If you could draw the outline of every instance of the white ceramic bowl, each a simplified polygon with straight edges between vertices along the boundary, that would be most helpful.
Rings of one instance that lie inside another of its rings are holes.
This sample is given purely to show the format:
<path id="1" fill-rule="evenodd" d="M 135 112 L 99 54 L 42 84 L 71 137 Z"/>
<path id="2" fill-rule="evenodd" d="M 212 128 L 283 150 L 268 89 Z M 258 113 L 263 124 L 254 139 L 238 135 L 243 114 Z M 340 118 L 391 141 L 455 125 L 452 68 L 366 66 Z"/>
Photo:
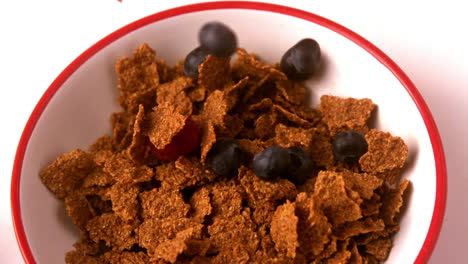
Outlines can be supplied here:
<path id="1" fill-rule="evenodd" d="M 143 42 L 147 42 L 158 51 L 158 57 L 172 64 L 182 58 L 197 45 L 197 32 L 201 25 L 208 21 L 218 20 L 228 24 L 237 34 L 240 46 L 258 54 L 268 62 L 277 62 L 285 50 L 302 38 L 309 37 L 316 39 L 320 44 L 328 67 L 322 78 L 307 83 L 312 89 L 312 103 L 316 104 L 320 95 L 327 94 L 361 98 L 370 97 L 378 106 L 377 128 L 401 137 L 409 144 L 411 164 L 403 175 L 412 181 L 413 188 L 408 207 L 401 221 L 401 229 L 394 239 L 394 246 L 386 263 L 426 263 L 438 237 L 444 212 L 446 193 L 446 173 L 442 146 L 436 126 L 427 107 L 419 93 L 409 79 L 395 63 L 380 50 L 364 39 L 346 28 L 319 16 L 291 8 L 263 3 L 241 2 L 213 2 L 180 7 L 146 17 L 116 31 L 95 44 L 75 60 L 60 74 L 40 100 L 27 123 L 17 150 L 12 181 L 12 210 L 15 229 L 20 247 L 26 263 L 63 263 L 65 253 L 71 249 L 79 234 L 72 226 L 65 212 L 63 202 L 58 200 L 42 185 L 38 176 L 39 171 L 61 154 L 78 147 L 86 148 L 98 137 L 111 130 L 108 115 L 120 109 L 116 103 L 117 81 L 114 66 L 116 59 L 132 54 L 133 50 Z"/>

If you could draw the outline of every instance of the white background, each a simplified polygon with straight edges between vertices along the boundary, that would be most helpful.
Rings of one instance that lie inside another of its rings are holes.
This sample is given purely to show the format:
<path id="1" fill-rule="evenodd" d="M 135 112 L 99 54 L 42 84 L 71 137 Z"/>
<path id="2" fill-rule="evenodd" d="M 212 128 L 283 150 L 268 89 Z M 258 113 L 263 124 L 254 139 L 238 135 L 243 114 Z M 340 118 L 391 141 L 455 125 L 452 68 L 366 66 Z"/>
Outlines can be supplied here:
<path id="1" fill-rule="evenodd" d="M 468 191 L 468 177 L 466 173 L 467 147 L 465 137 L 468 133 L 468 123 L 466 102 L 468 95 L 468 15 L 462 1 L 407 1 L 403 0 L 383 1 L 368 0 L 364 1 L 286 1 L 274 0 L 270 2 L 293 6 L 324 16 L 349 28 L 371 41 L 391 57 L 411 78 L 427 102 L 439 127 L 446 154 L 449 184 L 446 215 L 439 241 L 431 259 L 430 264 L 447 263 L 456 264 L 466 263 L 466 251 L 468 247 L 468 200 L 465 192 Z M 23 263 L 14 235 L 11 219 L 9 193 L 12 166 L 17 143 L 28 117 L 39 98 L 58 74 L 75 58 L 88 47 L 106 35 L 126 24 L 147 15 L 169 8 L 195 2 L 175 0 L 125 0 L 121 3 L 116 0 L 35 0 L 25 1 L 2 0 L 0 4 L 0 212 L 0 263 Z"/>

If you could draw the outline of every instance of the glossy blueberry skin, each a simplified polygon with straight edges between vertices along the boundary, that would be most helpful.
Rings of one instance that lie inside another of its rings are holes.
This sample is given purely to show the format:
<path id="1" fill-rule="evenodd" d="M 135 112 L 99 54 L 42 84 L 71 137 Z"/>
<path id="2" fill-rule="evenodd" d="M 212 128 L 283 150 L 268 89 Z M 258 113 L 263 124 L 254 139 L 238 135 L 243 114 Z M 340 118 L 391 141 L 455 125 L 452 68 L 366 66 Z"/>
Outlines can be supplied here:
<path id="1" fill-rule="evenodd" d="M 315 40 L 308 38 L 303 39 L 286 51 L 281 60 L 280 65 L 282 71 L 287 75 L 289 79 L 294 80 L 302 81 L 307 79 L 313 76 L 320 66 L 321 62 L 321 53 L 319 44 Z"/>
<path id="2" fill-rule="evenodd" d="M 349 164 L 357 163 L 360 157 L 365 154 L 368 150 L 368 144 L 363 134 L 357 131 L 349 130 L 350 131 L 345 131 L 338 134 L 334 137 L 332 144 L 333 153 L 334 157 L 337 161 L 343 162 Z"/>
<path id="3" fill-rule="evenodd" d="M 211 22 L 204 25 L 199 32 L 199 42 L 201 47 L 207 52 L 216 56 L 221 57 L 227 57 L 233 54 L 237 47 L 237 39 L 235 34 L 230 28 L 223 24 L 219 22 Z"/>
<path id="4" fill-rule="evenodd" d="M 313 169 L 314 169 L 314 165 L 309 153 L 304 149 L 300 147 L 291 147 L 287 149 L 289 153 L 291 162 L 286 176 L 287 179 L 296 184 L 301 184 L 305 183 L 305 181 L 311 177 Z"/>
<path id="5" fill-rule="evenodd" d="M 242 165 L 245 158 L 245 155 L 238 143 L 231 139 L 221 139 L 216 142 L 208 154 L 208 158 L 209 164 L 213 171 L 217 174 L 223 176 L 233 176 L 237 174 L 238 168 Z"/>
<path id="6" fill-rule="evenodd" d="M 287 171 L 291 161 L 290 159 L 290 155 L 287 149 L 279 146 L 271 146 L 262 152 L 255 155 L 253 161 L 253 171 L 259 178 L 267 180 L 272 179 L 278 177 L 284 176 Z"/>
<path id="7" fill-rule="evenodd" d="M 199 74 L 198 68 L 204 61 L 208 55 L 208 53 L 201 48 L 197 47 L 188 54 L 185 59 L 184 64 L 184 71 L 186 75 L 193 79 L 197 79 Z"/>

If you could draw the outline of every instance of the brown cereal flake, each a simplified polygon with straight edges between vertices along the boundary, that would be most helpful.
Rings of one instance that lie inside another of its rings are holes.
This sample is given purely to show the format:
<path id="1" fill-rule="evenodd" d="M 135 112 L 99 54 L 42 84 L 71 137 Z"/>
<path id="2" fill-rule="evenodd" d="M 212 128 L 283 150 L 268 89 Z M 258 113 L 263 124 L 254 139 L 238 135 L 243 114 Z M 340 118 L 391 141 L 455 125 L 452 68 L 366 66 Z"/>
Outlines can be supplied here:
<path id="1" fill-rule="evenodd" d="M 302 147 L 309 151 L 311 150 L 314 132 L 313 130 L 293 127 L 289 127 L 283 124 L 278 124 L 275 128 L 275 133 L 274 142 L 278 145 L 285 147 L 290 147 L 295 146 Z"/>
<path id="2" fill-rule="evenodd" d="M 406 180 L 401 181 L 397 189 L 393 189 L 389 188 L 382 196 L 382 204 L 380 214 L 386 225 L 397 225 L 396 219 L 404 202 L 403 198 L 405 193 L 409 186 L 410 182 Z"/>
<path id="3" fill-rule="evenodd" d="M 166 64 L 167 75 L 165 81 L 166 82 L 173 80 L 178 77 L 185 76 L 186 76 L 185 72 L 184 71 L 184 59 L 180 60 L 173 66 L 167 66 Z"/>
<path id="4" fill-rule="evenodd" d="M 132 142 L 127 150 L 127 154 L 131 160 L 138 164 L 143 164 L 151 159 L 152 156 L 150 143 L 147 136 L 144 134 L 145 126 L 144 128 L 145 116 L 145 111 L 143 105 L 139 105 L 139 109 L 137 114 L 135 118 L 133 129 Z"/>
<path id="5" fill-rule="evenodd" d="M 213 258 L 212 263 L 223 264 L 245 264 L 249 263 L 250 257 L 249 252 L 247 246 L 239 243 L 238 244 L 234 244 L 231 248 L 228 248 L 220 252 Z"/>
<path id="6" fill-rule="evenodd" d="M 159 81 L 160 83 L 164 83 L 172 80 L 176 74 L 177 71 L 182 70 L 178 67 L 177 63 L 174 67 L 170 67 L 170 66 L 166 64 L 166 61 L 162 59 L 156 59 L 157 68 L 159 77 Z"/>
<path id="7" fill-rule="evenodd" d="M 211 201 L 210 192 L 206 187 L 202 187 L 194 192 L 190 199 L 191 211 L 191 217 L 195 219 L 200 219 L 202 222 L 206 216 L 210 215 L 212 212 L 213 206 L 212 208 Z"/>
<path id="8" fill-rule="evenodd" d="M 184 173 L 186 178 L 188 179 L 188 182 L 184 184 L 184 188 L 185 187 L 196 185 L 200 185 L 200 184 L 213 181 L 214 179 L 218 177 L 214 172 L 205 165 L 201 163 L 197 157 L 193 156 L 182 156 L 177 159 L 175 163 L 175 167 Z"/>
<path id="9" fill-rule="evenodd" d="M 307 120 L 299 116 L 295 113 L 289 111 L 283 107 L 279 105 L 275 104 L 273 107 L 273 112 L 276 113 L 281 120 L 283 120 L 292 124 L 305 128 L 310 128 L 314 125 L 313 124 Z"/>
<path id="10" fill-rule="evenodd" d="M 361 198 L 366 199 L 371 199 L 374 193 L 374 190 L 381 186 L 383 182 L 382 180 L 372 175 L 365 173 L 354 173 L 350 171 L 345 171 L 340 174 L 343 178 L 348 189 L 352 189 L 352 190 L 357 192 Z"/>
<path id="11" fill-rule="evenodd" d="M 370 217 L 357 221 L 344 223 L 342 226 L 338 227 L 335 233 L 338 239 L 343 240 L 355 236 L 366 233 L 380 231 L 384 230 L 385 226 L 384 222 L 380 219 L 374 219 Z"/>
<path id="12" fill-rule="evenodd" d="M 195 227 L 200 226 L 200 228 L 196 228 L 201 230 L 201 225 L 196 223 L 192 219 L 186 218 L 181 218 L 177 219 L 169 218 L 157 219 L 153 218 L 149 218 L 144 221 L 139 227 L 138 229 L 139 245 L 147 249 L 150 257 L 156 254 L 156 249 L 160 244 L 164 242 L 175 238 L 177 233 L 191 227 Z"/>
<path id="13" fill-rule="evenodd" d="M 185 250 L 183 256 L 191 257 L 195 257 L 192 260 L 192 261 L 198 257 L 207 255 L 210 249 L 212 249 L 211 244 L 209 240 L 209 238 L 205 238 L 199 239 L 198 238 L 194 239 L 193 238 L 187 241 L 187 246 L 188 244 L 187 250 Z M 203 235 L 203 230 L 202 233 Z"/>
<path id="14" fill-rule="evenodd" d="M 198 82 L 199 85 L 206 88 L 209 92 L 217 89 L 222 89 L 227 83 L 231 82 L 230 57 L 222 58 L 214 56 L 210 54 L 206 57 L 204 62 L 200 65 L 198 69 L 199 73 Z"/>
<path id="15" fill-rule="evenodd" d="M 212 211 L 213 215 L 222 218 L 229 218 L 234 216 L 239 215 L 242 208 L 242 200 L 243 198 L 242 191 L 239 186 L 235 185 L 232 181 L 230 181 L 223 184 L 219 184 L 211 187 L 211 203 L 213 208 Z"/>
<path id="16" fill-rule="evenodd" d="M 118 86 L 120 90 L 119 102 L 126 109 L 125 99 L 128 95 L 156 87 L 159 83 L 158 63 L 155 58 L 156 52 L 150 48 L 148 44 L 144 43 L 139 47 L 135 51 L 132 58 L 125 57 L 118 60 L 115 69 L 118 75 L 119 81 Z"/>
<path id="17" fill-rule="evenodd" d="M 128 147 L 131 143 L 133 133 L 134 115 L 130 113 L 124 112 L 116 112 L 111 115 L 110 119 L 112 124 L 113 130 L 113 137 L 114 141 L 115 149 L 122 150 Z"/>
<path id="18" fill-rule="evenodd" d="M 156 106 L 156 87 L 152 87 L 152 88 L 144 90 L 145 91 L 140 91 L 127 95 L 127 96 L 121 104 L 125 105 L 126 109 L 130 113 L 136 114 L 137 113 L 139 109 L 139 105 L 143 105 L 146 109 L 150 109 Z"/>
<path id="19" fill-rule="evenodd" d="M 293 200 L 296 196 L 297 191 L 295 185 L 289 181 L 285 179 L 278 179 L 270 181 L 266 181 L 261 179 L 255 175 L 253 171 L 245 167 L 241 167 L 239 170 L 239 177 L 241 186 L 243 187 L 248 197 L 252 204 L 261 203 L 266 201 L 269 202 L 274 202 L 283 200 Z"/>
<path id="20" fill-rule="evenodd" d="M 255 121 L 254 124 L 255 129 L 254 130 L 256 137 L 260 138 L 261 139 L 267 139 L 273 136 L 275 127 L 278 122 L 278 120 L 277 115 L 273 112 L 269 112 L 259 116 Z"/>
<path id="21" fill-rule="evenodd" d="M 115 152 L 119 152 L 117 151 L 113 152 L 115 151 L 104 150 L 100 150 L 91 154 L 94 154 L 93 160 L 97 165 L 103 167 L 106 162 L 109 159 L 113 156 Z"/>
<path id="22" fill-rule="evenodd" d="M 371 173 L 374 175 L 379 178 L 384 180 L 387 183 L 391 185 L 393 185 L 398 184 L 401 178 L 404 168 L 395 168 L 393 169 L 392 169 L 381 172 Z"/>
<path id="23" fill-rule="evenodd" d="M 217 130 L 217 134 L 219 134 L 219 137 L 233 138 L 237 136 L 242 130 L 244 126 L 244 121 L 236 115 L 226 115 L 224 118 L 224 126 L 222 127 L 218 127 Z"/>
<path id="24" fill-rule="evenodd" d="M 167 103 L 175 106 L 177 112 L 185 116 L 191 115 L 193 110 L 192 102 L 185 92 L 185 91 L 194 84 L 191 78 L 185 76 L 179 77 L 170 82 L 159 85 L 156 91 L 157 104 L 163 104 Z"/>
<path id="25" fill-rule="evenodd" d="M 120 252 L 110 251 L 105 253 L 101 258 L 106 260 L 109 264 L 145 264 L 150 263 L 150 260 L 148 256 L 143 252 L 132 252 L 126 251 Z"/>
<path id="26" fill-rule="evenodd" d="M 176 219 L 186 217 L 190 208 L 190 206 L 184 202 L 183 198 L 179 191 L 175 190 L 170 191 L 166 191 L 161 189 L 152 189 L 152 190 L 140 193 L 140 198 L 142 210 L 141 214 L 143 219 L 154 219 L 169 218 Z"/>
<path id="27" fill-rule="evenodd" d="M 342 176 L 338 173 L 327 171 L 320 171 L 317 177 L 315 187 L 315 191 L 313 195 L 314 200 L 322 209 L 327 217 L 335 226 L 349 221 L 354 221 L 362 217 L 361 210 L 358 204 L 349 197 L 345 188 L 345 182 Z"/>
<path id="28" fill-rule="evenodd" d="M 249 81 L 249 77 L 247 76 L 242 79 L 235 84 L 231 85 L 231 84 L 226 85 L 224 89 L 224 96 L 227 102 L 227 106 L 229 110 L 235 107 L 239 100 L 240 94 L 241 96 L 242 91 Z"/>
<path id="29" fill-rule="evenodd" d="M 203 124 L 202 128 L 201 145 L 201 161 L 204 165 L 205 164 L 207 155 L 208 153 L 211 149 L 213 145 L 216 141 L 216 134 L 214 126 L 211 120 L 208 120 L 207 122 Z"/>
<path id="30" fill-rule="evenodd" d="M 88 192 L 88 194 L 85 194 L 86 199 L 87 199 L 89 204 L 93 209 L 96 215 L 101 215 L 105 213 L 111 213 L 112 211 L 112 204 L 109 197 L 105 196 L 107 195 L 107 188 L 101 191 L 97 191 L 97 193 L 93 192 Z"/>
<path id="31" fill-rule="evenodd" d="M 102 244 L 98 243 L 96 243 L 93 241 L 87 238 L 81 238 L 81 239 L 72 245 L 75 247 L 76 251 L 80 252 L 86 255 L 96 256 L 100 254 L 103 250 Z"/>
<path id="32" fill-rule="evenodd" d="M 301 193 L 297 195 L 295 203 L 295 213 L 298 217 L 299 221 L 298 222 L 297 232 L 299 235 L 299 251 L 308 258 L 316 257 L 320 255 L 325 249 L 330 240 L 331 229 L 331 225 L 315 201 L 305 193 Z"/>
<path id="33" fill-rule="evenodd" d="M 405 164 L 408 154 L 408 148 L 404 142 L 400 137 L 393 137 L 389 132 L 382 132 L 372 129 L 365 136 L 366 140 L 368 143 L 368 152 L 360 158 L 359 162 L 363 171 L 367 172 L 376 173 L 383 172 L 398 168 L 402 168 Z"/>
<path id="34" fill-rule="evenodd" d="M 134 228 L 135 229 L 134 225 L 125 222 L 117 215 L 113 213 L 106 213 L 89 220 L 86 226 L 86 229 L 89 233 L 90 238 L 97 243 L 101 240 L 105 241 L 106 245 L 118 250 L 130 249 L 134 243 L 137 243 L 137 239 L 133 233 Z"/>
<path id="35" fill-rule="evenodd" d="M 138 213 L 140 208 L 139 206 L 138 195 L 140 193 L 140 189 L 137 185 L 125 184 L 114 184 L 109 190 L 107 194 L 109 196 L 112 203 L 112 208 L 115 214 L 121 217 L 124 221 L 128 221 L 136 219 Z"/>
<path id="36" fill-rule="evenodd" d="M 197 182 L 205 180 L 208 181 L 212 181 L 218 176 L 205 165 L 201 163 L 197 157 L 193 156 L 181 156 L 176 160 L 175 165 L 178 169 L 182 171 L 189 177 L 193 177 Z"/>
<path id="37" fill-rule="evenodd" d="M 246 90 L 243 95 L 242 98 L 242 102 L 245 103 L 249 101 L 255 101 L 256 98 L 257 100 L 257 96 L 255 96 L 261 88 L 270 78 L 271 74 L 267 74 L 262 78 L 258 81 L 249 79 L 248 85 L 246 85 Z"/>
<path id="38" fill-rule="evenodd" d="M 265 142 L 258 139 L 253 140 L 245 139 L 240 139 L 236 141 L 241 147 L 242 150 L 247 153 L 252 157 L 256 154 L 261 152 L 266 148 L 266 144 Z"/>
<path id="39" fill-rule="evenodd" d="M 208 226 L 208 232 L 210 236 L 210 240 L 215 248 L 221 253 L 231 250 L 236 246 L 241 246 L 237 250 L 243 251 L 248 257 L 253 256 L 254 252 L 258 248 L 259 240 L 258 236 L 254 229 L 255 227 L 253 222 L 249 218 L 242 214 L 235 214 L 228 218 L 214 218 L 212 225 Z M 236 258 L 228 260 L 231 264 Z M 225 256 L 229 258 L 229 255 Z M 223 259 L 227 260 L 229 259 L 224 258 Z"/>
<path id="40" fill-rule="evenodd" d="M 205 122 L 211 122 L 216 127 L 224 127 L 224 119 L 227 114 L 228 110 L 228 103 L 224 96 L 223 92 L 219 90 L 216 90 L 210 94 L 207 98 L 204 104 L 203 108 L 201 112 L 202 117 Z"/>
<path id="41" fill-rule="evenodd" d="M 323 263 L 322 259 L 323 260 L 327 260 L 325 259 L 329 258 L 337 251 L 338 247 L 337 238 L 332 235 L 331 237 L 330 235 L 330 242 L 327 244 L 325 246 L 323 250 L 316 258 L 316 262 L 312 262 L 315 263 Z"/>
<path id="42" fill-rule="evenodd" d="M 312 176 L 307 179 L 306 180 L 303 184 L 296 186 L 299 194 L 300 193 L 303 192 L 312 194 L 313 193 L 315 189 L 316 175 L 317 171 L 313 171 Z"/>
<path id="43" fill-rule="evenodd" d="M 166 163 L 160 165 L 155 168 L 155 179 L 161 182 L 161 187 L 168 190 L 171 189 L 182 189 L 187 182 L 187 178 L 185 174 L 181 171 L 176 168 L 174 162 Z"/>
<path id="44" fill-rule="evenodd" d="M 91 154 L 85 152 L 80 149 L 76 149 L 68 153 L 60 156 L 51 164 L 40 172 L 40 178 L 43 183 L 57 198 L 62 199 L 76 190 L 81 187 L 82 182 L 88 175 L 94 169 L 95 165 Z"/>
<path id="45" fill-rule="evenodd" d="M 350 264 L 364 264 L 364 261 L 362 257 L 360 252 L 359 251 L 356 243 L 352 243 L 352 246 L 350 250 L 351 254 L 349 261 Z"/>
<path id="46" fill-rule="evenodd" d="M 255 80 L 263 79 L 262 78 L 267 75 L 270 75 L 271 80 L 277 81 L 280 80 L 286 80 L 287 78 L 285 74 L 271 66 L 260 61 L 258 59 L 253 53 L 249 54 L 245 49 L 238 48 L 236 52 L 237 58 L 232 66 L 234 75 L 240 78 L 247 76 Z"/>
<path id="47" fill-rule="evenodd" d="M 369 255 L 364 255 L 362 256 L 363 260 L 363 263 L 366 264 L 380 264 L 381 262 L 374 257 L 375 256 Z"/>
<path id="48" fill-rule="evenodd" d="M 195 257 L 191 259 L 188 263 L 193 264 L 212 264 L 212 259 L 208 257 L 202 256 L 195 256 Z"/>
<path id="49" fill-rule="evenodd" d="M 148 127 L 147 134 L 151 142 L 156 149 L 162 149 L 171 142 L 173 137 L 179 133 L 183 128 L 185 124 L 187 117 L 179 113 L 176 108 L 172 105 L 168 103 L 163 103 L 154 108 L 153 107 L 153 112 L 149 113 L 148 122 Z"/>
<path id="50" fill-rule="evenodd" d="M 279 81 L 275 82 L 275 84 L 277 88 L 281 95 L 282 96 L 290 103 L 294 105 L 302 105 L 306 101 L 308 93 L 307 90 L 301 83 L 288 80 L 282 80 L 284 81 Z"/>
<path id="51" fill-rule="evenodd" d="M 101 264 L 103 263 L 99 257 L 90 256 L 76 250 L 75 251 L 71 251 L 66 254 L 65 259 L 65 263 L 68 264 Z"/>
<path id="52" fill-rule="evenodd" d="M 115 154 L 106 161 L 103 168 L 104 172 L 108 173 L 118 182 L 122 184 L 131 183 L 143 182 L 148 181 L 153 177 L 154 173 L 152 169 L 145 165 L 140 166 L 128 159 L 126 155 L 122 154 Z"/>
<path id="53" fill-rule="evenodd" d="M 328 95 L 324 95 L 320 98 L 321 102 L 317 107 L 322 113 L 324 121 L 327 125 L 332 135 L 334 135 L 342 131 L 349 130 L 356 130 L 366 134 L 367 130 L 367 121 L 375 108 L 375 104 L 369 99 L 342 98 L 340 97 Z"/>
<path id="54" fill-rule="evenodd" d="M 338 245 L 338 250 L 332 257 L 325 260 L 324 263 L 327 264 L 337 264 L 348 263 L 348 262 L 351 257 L 351 252 L 347 250 L 347 247 L 349 243 L 349 240 L 343 240 L 345 241 L 340 241 Z"/>
<path id="55" fill-rule="evenodd" d="M 328 131 L 326 127 L 319 127 L 313 128 L 314 133 L 313 138 L 311 149 L 311 157 L 315 164 L 319 167 L 326 167 L 326 168 L 334 166 L 336 162 L 333 155 L 332 148 L 331 138 Z"/>
<path id="56" fill-rule="evenodd" d="M 252 213 L 252 220 L 258 225 L 263 225 L 268 226 L 271 222 L 271 220 L 276 209 L 275 203 L 270 201 L 267 201 L 263 202 L 255 202 L 255 204 L 249 206 L 252 206 L 254 210 Z"/>
<path id="57" fill-rule="evenodd" d="M 380 199 L 380 195 L 374 193 L 370 199 L 368 200 L 364 200 L 360 206 L 362 211 L 363 216 L 370 216 L 375 215 L 379 213 L 380 207 L 382 204 Z"/>
<path id="58" fill-rule="evenodd" d="M 188 249 L 188 245 L 187 244 L 190 239 L 198 232 L 193 228 L 188 228 L 188 229 L 181 231 L 177 233 L 175 238 L 164 242 L 158 245 L 155 251 L 153 258 L 158 258 L 163 259 L 171 263 L 175 263 L 178 256 Z"/>
<path id="59" fill-rule="evenodd" d="M 87 231 L 85 227 L 88 221 L 96 215 L 93 209 L 84 195 L 78 192 L 74 192 L 65 198 L 65 203 L 67 214 L 71 217 L 72 223 L 78 227 L 83 234 Z"/>
<path id="60" fill-rule="evenodd" d="M 392 246 L 392 240 L 389 238 L 379 238 L 381 239 L 374 240 L 365 245 L 365 252 L 372 255 L 377 259 L 381 261 L 383 261 L 387 259 L 389 253 Z"/>
<path id="61" fill-rule="evenodd" d="M 358 235 L 360 236 L 355 237 L 355 242 L 359 245 L 365 245 L 369 243 L 374 240 L 381 238 L 390 238 L 392 235 L 400 230 L 400 227 L 397 225 L 393 226 L 386 226 L 384 230 L 371 232 L 364 234 Z"/>
<path id="62" fill-rule="evenodd" d="M 298 223 L 298 218 L 295 214 L 295 207 L 293 203 L 288 201 L 284 204 L 279 206 L 274 213 L 271 224 L 270 230 L 273 241 L 274 241 L 276 250 L 281 254 L 284 254 L 288 257 L 292 258 L 296 257 L 296 248 L 299 246 L 298 239 L 297 227 Z"/>
<path id="63" fill-rule="evenodd" d="M 187 95 L 192 102 L 202 102 L 205 100 L 207 92 L 206 88 L 201 86 L 197 86 L 187 90 Z"/>
<path id="64" fill-rule="evenodd" d="M 251 111 L 267 112 L 268 111 L 273 107 L 273 101 L 269 98 L 263 98 L 262 100 L 256 103 L 249 105 L 248 110 Z"/>
<path id="65" fill-rule="evenodd" d="M 82 187 L 85 188 L 97 186 L 101 186 L 102 187 L 111 185 L 115 183 L 116 182 L 113 177 L 109 174 L 103 171 L 104 170 L 100 167 L 95 167 L 85 179 L 83 180 Z"/>

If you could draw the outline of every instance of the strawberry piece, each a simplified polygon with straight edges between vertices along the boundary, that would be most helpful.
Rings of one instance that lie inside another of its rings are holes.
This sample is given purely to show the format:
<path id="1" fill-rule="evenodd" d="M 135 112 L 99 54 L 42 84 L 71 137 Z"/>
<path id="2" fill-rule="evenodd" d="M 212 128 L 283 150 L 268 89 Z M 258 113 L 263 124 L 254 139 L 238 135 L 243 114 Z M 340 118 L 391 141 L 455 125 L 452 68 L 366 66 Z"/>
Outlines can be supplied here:
<path id="1" fill-rule="evenodd" d="M 197 150 L 199 146 L 201 137 L 201 132 L 199 128 L 195 122 L 191 119 L 187 119 L 185 124 L 182 130 L 172 138 L 172 141 L 162 149 L 153 148 L 155 156 L 160 160 L 165 161 L 170 161 L 175 160 L 182 155 L 191 153 Z"/>

